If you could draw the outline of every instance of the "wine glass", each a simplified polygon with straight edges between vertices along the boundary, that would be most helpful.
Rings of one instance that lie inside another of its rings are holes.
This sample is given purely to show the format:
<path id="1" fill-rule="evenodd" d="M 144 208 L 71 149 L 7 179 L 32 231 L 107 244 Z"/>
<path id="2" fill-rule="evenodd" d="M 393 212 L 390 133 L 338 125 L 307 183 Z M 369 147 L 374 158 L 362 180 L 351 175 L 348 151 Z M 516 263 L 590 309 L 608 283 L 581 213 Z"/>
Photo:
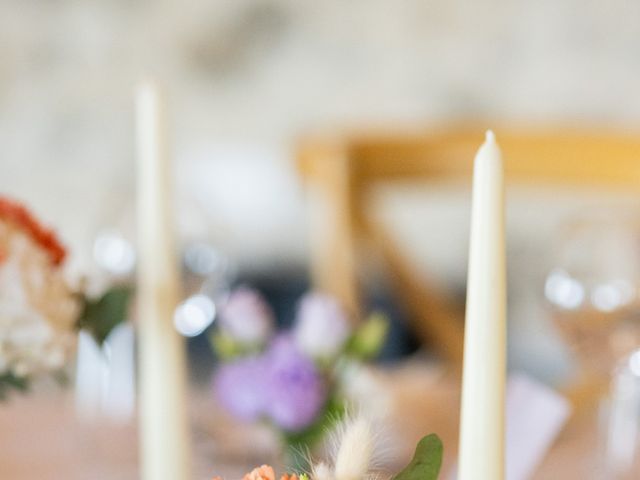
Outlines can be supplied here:
<path id="1" fill-rule="evenodd" d="M 579 367 L 580 387 L 587 387 L 596 398 L 605 391 L 612 372 L 617 363 L 640 345 L 640 303 L 638 293 L 640 282 L 640 215 L 626 210 L 589 210 L 573 216 L 560 227 L 554 255 L 556 263 L 545 280 L 545 295 L 551 307 L 553 322 L 576 357 Z"/>

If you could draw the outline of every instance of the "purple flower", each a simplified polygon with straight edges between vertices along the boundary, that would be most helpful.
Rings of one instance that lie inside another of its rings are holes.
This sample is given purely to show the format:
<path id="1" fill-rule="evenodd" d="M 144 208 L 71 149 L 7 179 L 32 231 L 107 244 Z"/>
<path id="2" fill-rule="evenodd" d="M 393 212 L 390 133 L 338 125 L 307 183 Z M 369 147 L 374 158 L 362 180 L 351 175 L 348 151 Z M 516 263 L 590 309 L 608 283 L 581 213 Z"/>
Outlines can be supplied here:
<path id="1" fill-rule="evenodd" d="M 220 316 L 221 328 L 235 340 L 245 344 L 257 344 L 266 341 L 272 330 L 274 322 L 274 314 L 259 292 L 247 287 L 241 287 L 231 292 L 221 309 Z"/>
<path id="2" fill-rule="evenodd" d="M 266 378 L 266 411 L 270 418 L 281 428 L 291 431 L 297 431 L 309 426 L 314 422 L 324 405 L 326 398 L 326 386 L 323 378 L 318 371 L 313 361 L 301 353 L 290 336 L 281 336 L 275 339 L 266 355 L 268 368 Z"/>
<path id="3" fill-rule="evenodd" d="M 264 391 L 266 366 L 263 357 L 252 357 L 221 365 L 214 379 L 214 390 L 217 397 L 222 406 L 233 415 L 241 420 L 252 421 L 259 419 L 263 415 L 265 408 L 265 398 Z"/>
<path id="4" fill-rule="evenodd" d="M 289 335 L 281 335 L 274 340 L 266 353 L 262 355 L 243 359 L 221 366 L 214 379 L 215 394 L 223 407 L 233 415 L 241 420 L 252 421 L 265 417 L 284 430 L 297 431 L 309 426 L 316 420 L 325 403 L 327 392 L 325 381 L 312 360 L 301 353 Z"/>
<path id="5" fill-rule="evenodd" d="M 294 333 L 295 341 L 302 351 L 314 358 L 326 359 L 336 356 L 343 347 L 351 332 L 350 324 L 346 314 L 336 299 L 328 295 L 317 293 L 309 293 L 304 296 L 299 305 Z"/>

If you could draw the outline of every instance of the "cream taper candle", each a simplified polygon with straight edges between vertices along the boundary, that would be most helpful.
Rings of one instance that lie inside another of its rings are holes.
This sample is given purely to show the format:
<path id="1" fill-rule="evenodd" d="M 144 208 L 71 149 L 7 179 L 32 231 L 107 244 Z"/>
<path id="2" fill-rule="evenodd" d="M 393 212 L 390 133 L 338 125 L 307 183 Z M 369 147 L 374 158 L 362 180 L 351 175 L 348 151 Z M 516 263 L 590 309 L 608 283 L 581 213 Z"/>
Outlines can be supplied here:
<path id="1" fill-rule="evenodd" d="M 175 252 L 170 186 L 170 165 L 164 121 L 163 103 L 156 87 L 151 83 L 143 83 L 138 89 L 136 96 L 136 125 L 138 170 L 137 177 L 138 269 L 137 289 L 138 309 L 140 399 L 139 403 L 141 478 L 145 480 L 186 480 L 190 478 L 190 464 L 186 402 L 186 369 L 184 342 L 173 326 L 173 315 L 179 294 L 178 265 Z"/>
<path id="2" fill-rule="evenodd" d="M 467 289 L 465 335 L 458 480 L 503 480 L 505 465 L 505 429 L 504 418 L 506 362 L 506 280 L 503 167 L 500 149 L 496 143 L 493 132 L 487 131 L 485 142 L 476 155 L 474 169 L 469 263 Z"/>

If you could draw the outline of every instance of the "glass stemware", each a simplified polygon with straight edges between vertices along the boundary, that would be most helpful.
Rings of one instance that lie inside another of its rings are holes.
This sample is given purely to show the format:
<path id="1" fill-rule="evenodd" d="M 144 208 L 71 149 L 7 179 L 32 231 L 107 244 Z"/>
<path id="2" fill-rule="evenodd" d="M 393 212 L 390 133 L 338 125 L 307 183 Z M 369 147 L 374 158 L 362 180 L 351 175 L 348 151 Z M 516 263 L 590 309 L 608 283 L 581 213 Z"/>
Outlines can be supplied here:
<path id="1" fill-rule="evenodd" d="M 555 252 L 555 265 L 548 275 L 545 284 L 545 296 L 551 305 L 554 324 L 577 357 L 582 383 L 591 383 L 606 387 L 611 373 L 618 362 L 640 345 L 640 306 L 638 294 L 640 283 L 640 217 L 630 212 L 600 211 L 579 215 L 567 222 L 561 229 Z"/>
<path id="2" fill-rule="evenodd" d="M 600 450 L 594 456 L 593 478 L 600 480 L 627 480 L 640 477 L 640 460 L 638 444 L 640 440 L 640 298 L 640 215 L 631 211 L 603 210 L 586 212 L 572 218 L 561 227 L 555 247 L 555 264 L 547 276 L 545 284 L 545 296 L 551 305 L 553 322 L 578 362 L 578 379 L 568 392 L 578 410 L 582 412 L 600 411 L 599 442 Z"/>

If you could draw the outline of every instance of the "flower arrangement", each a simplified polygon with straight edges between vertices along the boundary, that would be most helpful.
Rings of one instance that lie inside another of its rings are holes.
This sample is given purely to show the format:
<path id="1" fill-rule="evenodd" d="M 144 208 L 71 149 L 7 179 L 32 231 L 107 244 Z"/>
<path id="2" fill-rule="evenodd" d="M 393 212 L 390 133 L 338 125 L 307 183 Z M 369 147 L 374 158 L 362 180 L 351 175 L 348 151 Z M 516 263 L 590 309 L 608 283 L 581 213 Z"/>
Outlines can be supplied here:
<path id="1" fill-rule="evenodd" d="M 309 461 L 310 468 L 308 472 L 302 473 L 287 473 L 281 476 L 281 480 L 373 480 L 381 477 L 377 471 L 380 454 L 379 438 L 375 435 L 372 423 L 363 417 L 343 420 L 334 433 L 333 449 L 329 461 Z M 394 480 L 437 480 L 441 469 L 443 454 L 443 444 L 437 435 L 432 434 L 422 438 L 418 443 L 413 458 L 405 468 L 390 478 Z M 246 474 L 242 480 L 275 480 L 275 473 L 272 467 L 264 465 Z M 220 476 L 212 480 L 221 480 Z"/>
<path id="2" fill-rule="evenodd" d="M 62 269 L 67 252 L 55 234 L 41 225 L 25 207 L 8 198 L 0 197 L 0 397 L 4 398 L 13 389 L 23 390 L 27 388 L 29 379 L 58 370 L 63 366 L 74 344 L 74 328 L 79 308 L 77 299 L 64 280 Z"/>
<path id="3" fill-rule="evenodd" d="M 28 209 L 15 200 L 0 195 L 0 399 L 5 399 L 11 391 L 25 391 L 34 379 L 46 376 L 61 376 L 63 367 L 74 351 L 78 328 L 86 328 L 94 333 L 98 339 L 125 317 L 126 300 L 118 289 L 109 292 L 97 300 L 90 299 L 81 292 L 73 291 L 66 282 L 63 269 L 67 255 L 67 251 L 55 233 L 42 225 Z"/>
<path id="4" fill-rule="evenodd" d="M 247 287 L 240 287 L 230 293 L 222 304 L 217 326 L 210 337 L 213 348 L 222 363 L 214 375 L 214 392 L 220 404 L 236 418 L 245 421 L 265 421 L 278 431 L 290 453 L 300 452 L 316 443 L 330 424 L 341 418 L 344 411 L 344 397 L 340 387 L 344 369 L 350 362 L 361 362 L 371 358 L 379 352 L 386 335 L 387 321 L 381 314 L 373 314 L 357 328 L 353 327 L 345 312 L 333 297 L 315 292 L 306 294 L 300 301 L 293 327 L 285 331 L 276 331 L 274 312 L 257 291 Z"/>

